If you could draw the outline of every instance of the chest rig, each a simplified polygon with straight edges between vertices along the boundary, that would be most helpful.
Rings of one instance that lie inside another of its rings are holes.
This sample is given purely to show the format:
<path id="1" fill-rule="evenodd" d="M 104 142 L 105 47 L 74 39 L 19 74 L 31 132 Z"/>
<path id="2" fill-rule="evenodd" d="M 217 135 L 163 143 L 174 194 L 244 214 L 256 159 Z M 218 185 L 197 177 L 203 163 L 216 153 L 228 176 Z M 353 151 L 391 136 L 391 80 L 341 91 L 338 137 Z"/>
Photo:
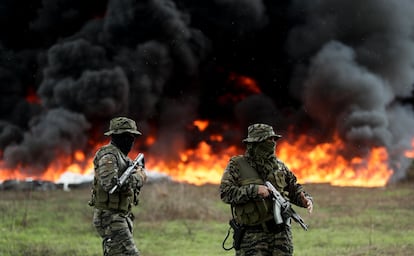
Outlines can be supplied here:
<path id="1" fill-rule="evenodd" d="M 270 220 L 273 218 L 273 200 L 268 196 L 267 198 L 258 198 L 252 199 L 246 203 L 233 205 L 233 213 L 238 223 L 245 225 L 258 225 Z M 264 185 L 265 181 L 268 181 L 272 183 L 278 191 L 282 193 L 287 184 L 285 180 L 285 173 L 281 170 L 274 170 L 265 177 L 261 177 L 257 171 L 250 165 L 244 156 L 235 156 L 233 159 L 238 166 L 240 180 L 239 181 L 241 186 L 250 185 Z"/>
<path id="2" fill-rule="evenodd" d="M 99 175 L 97 171 L 99 159 L 100 159 L 107 154 L 111 154 L 115 156 L 117 163 L 118 168 L 117 172 L 118 174 L 118 179 L 122 174 L 130 165 L 130 160 L 126 157 L 113 145 L 111 144 L 103 147 L 97 152 L 94 160 L 95 168 L 95 177 L 94 177 L 92 193 L 93 193 L 92 197 L 93 207 L 104 210 L 114 210 L 124 212 L 130 212 L 134 198 L 133 197 L 133 191 L 126 187 L 119 190 L 112 194 L 105 190 L 99 182 L 97 176 Z"/>

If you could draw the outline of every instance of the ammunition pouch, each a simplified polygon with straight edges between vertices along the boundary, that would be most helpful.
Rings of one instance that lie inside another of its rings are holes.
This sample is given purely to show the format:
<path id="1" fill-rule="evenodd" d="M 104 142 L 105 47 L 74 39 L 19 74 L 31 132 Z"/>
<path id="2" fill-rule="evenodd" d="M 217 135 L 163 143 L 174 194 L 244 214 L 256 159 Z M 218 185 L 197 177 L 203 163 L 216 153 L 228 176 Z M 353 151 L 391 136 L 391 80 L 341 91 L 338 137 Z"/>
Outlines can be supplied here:
<path id="1" fill-rule="evenodd" d="M 245 225 L 254 225 L 262 223 L 267 220 L 274 217 L 272 215 L 273 201 L 269 199 L 258 199 L 260 200 L 250 201 L 244 204 L 236 205 L 234 207 L 234 211 L 235 217 L 238 223 Z"/>

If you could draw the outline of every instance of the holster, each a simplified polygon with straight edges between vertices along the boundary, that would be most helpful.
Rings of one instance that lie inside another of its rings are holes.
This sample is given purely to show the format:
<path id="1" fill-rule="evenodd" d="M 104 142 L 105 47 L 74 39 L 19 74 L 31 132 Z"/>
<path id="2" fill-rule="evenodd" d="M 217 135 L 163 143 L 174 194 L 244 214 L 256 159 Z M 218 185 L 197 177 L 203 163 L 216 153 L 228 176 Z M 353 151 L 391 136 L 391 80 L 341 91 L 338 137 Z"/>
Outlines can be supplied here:
<path id="1" fill-rule="evenodd" d="M 231 219 L 229 222 L 230 225 L 234 232 L 233 233 L 233 247 L 235 250 L 239 250 L 241 245 L 242 240 L 245 232 L 245 228 L 241 225 L 236 222 L 235 219 Z"/>

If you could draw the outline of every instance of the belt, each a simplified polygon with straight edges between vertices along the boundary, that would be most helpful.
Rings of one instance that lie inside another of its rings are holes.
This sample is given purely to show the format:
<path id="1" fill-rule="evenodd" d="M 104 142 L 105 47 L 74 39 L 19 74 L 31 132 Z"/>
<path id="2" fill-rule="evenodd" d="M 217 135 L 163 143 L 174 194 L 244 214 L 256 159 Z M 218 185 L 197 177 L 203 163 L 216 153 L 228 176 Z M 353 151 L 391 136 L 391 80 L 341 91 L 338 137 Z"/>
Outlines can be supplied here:
<path id="1" fill-rule="evenodd" d="M 280 224 L 276 224 L 273 218 L 260 224 L 254 225 L 245 225 L 243 226 L 246 230 L 255 232 L 263 232 L 276 233 L 274 234 L 279 233 L 285 230 L 286 225 L 284 223 Z"/>
<path id="2" fill-rule="evenodd" d="M 114 214 L 118 213 L 123 214 L 126 216 L 130 215 L 131 213 L 132 215 L 132 212 L 123 210 L 113 209 L 108 209 L 100 207 L 96 207 L 95 205 L 95 209 L 96 209 L 103 213 L 107 213 Z"/>

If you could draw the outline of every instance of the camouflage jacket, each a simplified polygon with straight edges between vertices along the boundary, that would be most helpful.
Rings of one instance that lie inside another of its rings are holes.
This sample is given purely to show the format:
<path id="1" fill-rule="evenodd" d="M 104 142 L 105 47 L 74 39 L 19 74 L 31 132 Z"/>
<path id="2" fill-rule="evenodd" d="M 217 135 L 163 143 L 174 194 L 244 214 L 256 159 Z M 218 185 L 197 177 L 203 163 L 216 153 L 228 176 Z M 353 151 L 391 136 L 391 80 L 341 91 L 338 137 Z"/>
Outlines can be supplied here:
<path id="1" fill-rule="evenodd" d="M 265 180 L 269 180 L 281 194 L 290 200 L 290 202 L 300 207 L 305 207 L 300 198 L 300 193 L 304 192 L 307 197 L 312 198 L 297 181 L 296 177 L 281 160 L 277 159 L 277 168 L 270 173 L 268 173 L 266 177 L 262 177 L 258 180 L 252 180 L 250 181 L 243 177 L 238 159 L 242 158 L 253 167 L 254 165 L 249 157 L 245 156 L 237 156 L 231 158 L 226 167 L 220 185 L 220 196 L 222 201 L 233 206 L 244 205 L 254 201 L 263 201 L 263 199 L 258 196 L 258 185 L 264 185 Z M 264 200 L 270 201 L 270 197 L 269 197 Z M 268 216 L 273 215 L 269 211 Z M 270 205 L 273 203 L 269 202 L 267 203 Z"/>
<path id="2" fill-rule="evenodd" d="M 138 198 L 139 192 L 144 182 L 142 178 L 139 174 L 135 173 L 131 175 L 127 183 L 123 185 L 120 189 L 116 190 L 113 194 L 109 194 L 109 192 L 117 183 L 118 178 L 122 175 L 125 170 L 131 165 L 132 161 L 129 157 L 125 155 L 113 144 L 108 144 L 97 151 L 94 160 L 94 165 L 95 173 L 93 185 L 91 205 L 95 206 L 96 208 L 101 209 L 129 212 L 131 209 L 132 203 L 136 205 L 138 202 Z"/>

